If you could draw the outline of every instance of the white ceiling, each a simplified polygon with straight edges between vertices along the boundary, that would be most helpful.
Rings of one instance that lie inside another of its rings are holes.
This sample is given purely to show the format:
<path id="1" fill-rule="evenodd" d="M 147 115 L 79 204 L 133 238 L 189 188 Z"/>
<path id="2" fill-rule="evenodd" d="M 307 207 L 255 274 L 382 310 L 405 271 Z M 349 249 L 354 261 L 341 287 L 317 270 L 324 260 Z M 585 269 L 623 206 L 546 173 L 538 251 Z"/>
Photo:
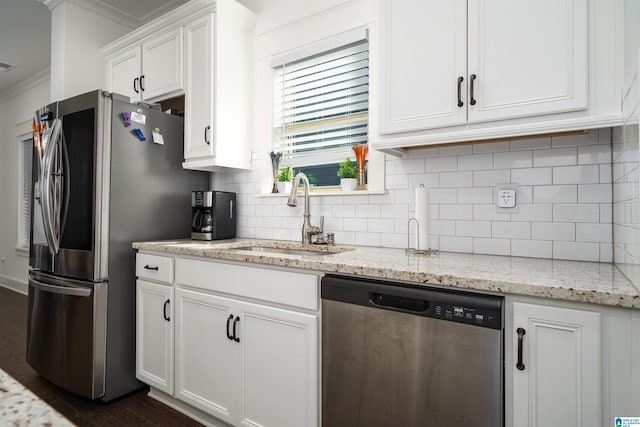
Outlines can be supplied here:
<path id="1" fill-rule="evenodd" d="M 50 41 L 51 29 L 50 10 L 39 0 L 0 0 L 0 62 L 16 66 L 7 72 L 0 71 L 0 97 L 18 83 L 28 79 L 38 74 L 50 66 Z M 129 17 L 134 21 L 143 24 L 179 6 L 189 0 L 82 0 L 103 7 L 115 9 Z M 268 0 L 237 0 L 258 14 Z"/>

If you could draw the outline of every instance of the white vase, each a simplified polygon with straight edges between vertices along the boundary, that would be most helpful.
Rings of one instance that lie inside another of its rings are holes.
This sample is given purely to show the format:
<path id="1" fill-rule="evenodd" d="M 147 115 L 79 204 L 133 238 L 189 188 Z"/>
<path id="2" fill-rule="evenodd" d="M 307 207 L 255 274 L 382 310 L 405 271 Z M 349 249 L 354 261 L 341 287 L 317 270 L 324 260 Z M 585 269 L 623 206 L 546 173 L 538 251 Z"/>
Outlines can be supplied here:
<path id="1" fill-rule="evenodd" d="M 281 182 L 279 180 L 277 184 L 278 192 L 284 194 L 289 194 L 291 190 L 292 186 L 292 182 L 289 181 L 285 182 Z"/>
<path id="2" fill-rule="evenodd" d="M 341 190 L 344 191 L 353 191 L 356 189 L 357 183 L 357 179 L 353 178 L 341 178 L 340 181 Z"/>

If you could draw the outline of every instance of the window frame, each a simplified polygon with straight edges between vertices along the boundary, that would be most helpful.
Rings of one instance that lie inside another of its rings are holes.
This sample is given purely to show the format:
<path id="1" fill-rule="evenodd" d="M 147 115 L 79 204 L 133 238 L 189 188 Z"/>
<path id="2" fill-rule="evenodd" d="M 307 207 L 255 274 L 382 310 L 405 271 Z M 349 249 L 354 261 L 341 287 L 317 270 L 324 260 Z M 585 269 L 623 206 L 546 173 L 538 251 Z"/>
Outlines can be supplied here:
<path id="1" fill-rule="evenodd" d="M 375 69 L 378 61 L 374 51 L 377 47 L 376 40 L 375 26 L 372 22 L 367 25 L 355 28 L 326 38 L 322 40 L 309 43 L 289 50 L 278 55 L 271 56 L 267 61 L 269 68 L 269 83 L 273 82 L 275 68 L 284 64 L 347 45 L 355 41 L 367 39 L 369 46 L 369 70 Z M 312 192 L 323 195 L 352 195 L 381 194 L 386 193 L 385 184 L 385 166 L 386 158 L 384 153 L 370 148 L 367 157 L 367 190 L 357 190 L 350 192 L 340 191 L 340 185 L 311 187 Z M 369 78 L 368 143 L 377 132 L 376 118 L 378 113 L 375 107 L 375 100 L 377 96 L 375 89 L 375 73 L 369 71 Z M 273 136 L 274 108 L 272 84 L 270 87 L 269 93 L 270 103 L 270 112 L 269 119 L 271 139 L 269 141 L 269 148 L 274 149 Z M 265 182 L 262 188 L 271 190 L 273 176 L 269 173 L 270 178 L 268 184 Z M 267 155 L 269 166 L 271 166 L 269 156 Z M 352 158 L 355 162 L 355 153 Z M 286 166 L 281 163 L 280 167 Z M 267 176 L 266 172 L 263 176 Z"/>
<path id="2" fill-rule="evenodd" d="M 24 238 L 25 236 L 26 227 L 30 227 L 30 222 L 25 224 L 25 218 L 24 177 L 24 157 L 25 155 L 24 144 L 27 140 L 32 142 L 28 146 L 32 146 L 33 135 L 29 128 L 32 121 L 28 120 L 16 125 L 16 134 L 15 136 L 18 149 L 16 157 L 18 167 L 17 174 L 17 213 L 16 236 L 16 242 L 15 249 L 17 254 L 21 256 L 29 256 L 29 248 L 30 242 Z M 30 204 L 31 200 L 26 201 Z"/>

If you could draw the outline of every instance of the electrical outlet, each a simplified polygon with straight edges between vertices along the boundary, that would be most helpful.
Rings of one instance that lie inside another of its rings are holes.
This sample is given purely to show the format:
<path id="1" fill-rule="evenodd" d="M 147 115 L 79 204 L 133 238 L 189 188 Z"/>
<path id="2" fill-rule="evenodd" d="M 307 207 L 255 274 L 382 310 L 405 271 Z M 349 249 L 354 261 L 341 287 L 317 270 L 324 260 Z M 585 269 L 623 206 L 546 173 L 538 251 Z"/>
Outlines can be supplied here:
<path id="1" fill-rule="evenodd" d="M 499 189 L 497 193 L 497 206 L 500 208 L 514 208 L 516 205 L 516 193 L 515 189 Z"/>
<path id="2" fill-rule="evenodd" d="M 497 183 L 494 188 L 494 200 L 496 212 L 503 214 L 518 213 L 518 184 L 510 183 Z"/>

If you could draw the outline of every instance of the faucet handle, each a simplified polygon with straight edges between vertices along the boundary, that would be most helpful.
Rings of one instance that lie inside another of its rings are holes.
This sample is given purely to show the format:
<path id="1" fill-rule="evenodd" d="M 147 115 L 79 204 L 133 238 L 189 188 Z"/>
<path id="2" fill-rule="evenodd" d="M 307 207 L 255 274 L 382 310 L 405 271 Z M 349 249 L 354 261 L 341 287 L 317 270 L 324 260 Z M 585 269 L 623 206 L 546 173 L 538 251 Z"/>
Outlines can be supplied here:
<path id="1" fill-rule="evenodd" d="M 320 220 L 319 233 L 321 234 L 323 233 L 324 221 L 324 216 L 323 214 L 320 218 Z"/>

